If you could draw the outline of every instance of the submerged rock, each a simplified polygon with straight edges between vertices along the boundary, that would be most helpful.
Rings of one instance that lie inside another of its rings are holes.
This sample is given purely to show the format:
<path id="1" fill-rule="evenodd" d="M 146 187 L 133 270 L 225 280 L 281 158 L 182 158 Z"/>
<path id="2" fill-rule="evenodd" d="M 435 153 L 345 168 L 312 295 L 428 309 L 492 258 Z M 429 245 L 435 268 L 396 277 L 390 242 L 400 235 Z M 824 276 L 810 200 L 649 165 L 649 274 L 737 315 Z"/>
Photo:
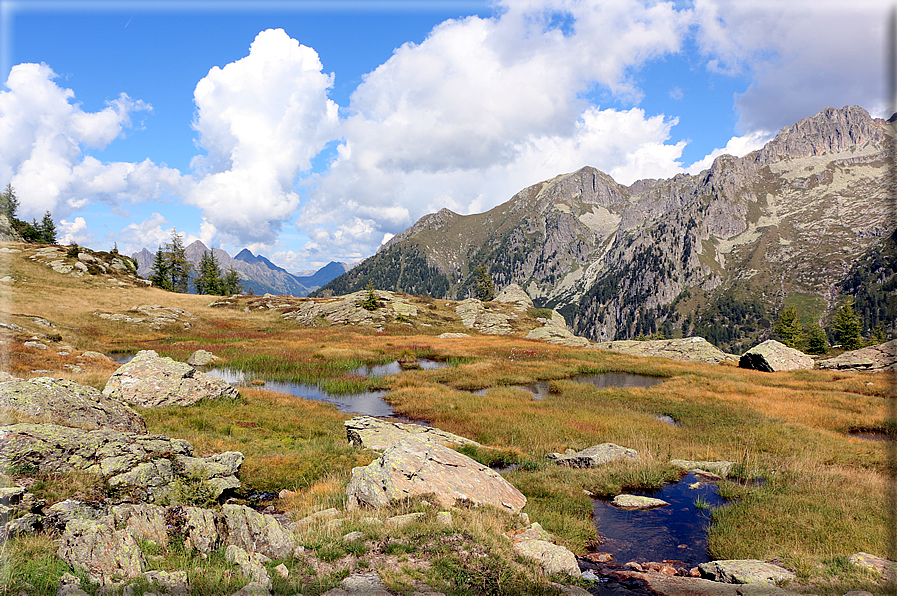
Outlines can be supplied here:
<path id="1" fill-rule="evenodd" d="M 237 390 L 225 381 L 198 371 L 188 364 L 175 361 L 167 357 L 159 357 L 155 351 L 145 350 L 139 352 L 132 360 L 119 368 L 108 381 L 103 391 L 105 395 L 126 402 L 149 408 L 163 407 L 173 405 L 188 406 L 204 399 L 235 399 L 238 395 Z"/>
<path id="2" fill-rule="evenodd" d="M 871 371 L 897 370 L 897 339 L 882 344 L 846 352 L 836 357 L 817 362 L 820 369 Z"/>
<path id="3" fill-rule="evenodd" d="M 432 495 L 439 504 L 447 507 L 459 504 L 488 505 L 518 513 L 526 503 L 526 497 L 497 473 L 489 468 L 461 454 L 441 445 L 410 440 L 405 440 L 387 449 L 382 456 L 367 466 L 354 468 L 347 489 L 349 509 L 363 506 L 380 507 L 409 497 Z"/>
<path id="4" fill-rule="evenodd" d="M 481 446 L 477 442 L 436 428 L 413 424 L 398 423 L 367 416 L 357 416 L 344 422 L 346 430 L 348 442 L 355 446 L 382 451 L 408 438 L 412 438 L 418 441 L 443 445 L 455 444 Z"/>
<path id="5" fill-rule="evenodd" d="M 46 377 L 41 377 L 27 380 L 19 379 L 0 382 L 0 406 L 22 412 L 31 416 L 51 419 L 56 423 L 90 429 L 107 428 L 120 431 L 146 434 L 146 427 L 143 418 L 124 403 L 105 395 L 93 387 L 83 386 L 73 381 Z"/>
<path id="6" fill-rule="evenodd" d="M 732 584 L 776 583 L 795 579 L 795 574 L 777 565 L 758 560 L 719 560 L 700 564 L 698 567 L 703 578 L 714 581 Z"/>
<path id="7" fill-rule="evenodd" d="M 570 450 L 565 454 L 553 453 L 548 454 L 547 458 L 561 465 L 565 465 L 576 468 L 588 468 L 597 466 L 621 459 L 630 460 L 639 460 L 639 455 L 636 450 L 611 443 L 602 443 L 577 452 Z"/>
<path id="8" fill-rule="evenodd" d="M 739 367 L 767 372 L 772 372 L 792 370 L 812 369 L 814 365 L 813 359 L 802 352 L 774 340 L 767 340 L 747 351 L 739 360 Z"/>

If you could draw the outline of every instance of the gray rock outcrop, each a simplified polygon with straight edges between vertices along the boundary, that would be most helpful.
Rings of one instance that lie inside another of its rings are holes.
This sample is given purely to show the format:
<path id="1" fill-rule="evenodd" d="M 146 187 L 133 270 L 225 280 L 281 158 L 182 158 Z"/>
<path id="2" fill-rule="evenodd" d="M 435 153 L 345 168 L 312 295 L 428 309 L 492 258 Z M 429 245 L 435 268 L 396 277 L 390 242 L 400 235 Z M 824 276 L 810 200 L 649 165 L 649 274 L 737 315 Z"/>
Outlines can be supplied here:
<path id="1" fill-rule="evenodd" d="M 219 486 L 240 486 L 236 476 L 243 459 L 242 454 L 230 452 L 206 458 L 194 458 L 192 445 L 184 439 L 174 439 L 161 435 L 144 435 L 107 430 L 90 431 L 51 424 L 22 424 L 0 426 L 0 466 L 30 466 L 42 472 L 63 472 L 84 471 L 102 476 L 109 488 L 121 494 L 121 499 L 130 498 L 148 502 L 175 498 L 179 483 L 188 486 L 203 481 L 212 496 L 220 496 Z"/>
<path id="2" fill-rule="evenodd" d="M 867 371 L 894 371 L 897 367 L 897 339 L 882 344 L 845 352 L 835 357 L 819 361 L 817 366 L 821 369 Z"/>
<path id="3" fill-rule="evenodd" d="M 19 411 L 34 417 L 48 419 L 63 425 L 69 425 L 91 430 L 106 428 L 126 432 L 146 434 L 146 427 L 143 418 L 124 403 L 105 395 L 93 387 L 83 386 L 73 381 L 46 377 L 41 377 L 27 380 L 20 379 L 0 382 L 0 406 Z"/>
<path id="4" fill-rule="evenodd" d="M 77 570 L 86 573 L 92 582 L 102 585 L 109 585 L 119 580 L 139 578 L 146 568 L 146 561 L 135 538 L 126 530 L 117 530 L 107 521 L 72 520 L 66 525 L 66 529 L 61 539 L 57 555 Z"/>
<path id="5" fill-rule="evenodd" d="M 103 394 L 118 400 L 148 408 L 163 407 L 173 405 L 188 406 L 204 399 L 235 399 L 238 395 L 237 390 L 225 381 L 198 371 L 188 364 L 175 361 L 167 357 L 159 357 L 155 351 L 147 350 L 140 352 L 129 362 L 120 367 L 111 377 L 103 390 Z"/>
<path id="6" fill-rule="evenodd" d="M 591 468 L 614 461 L 623 459 L 630 460 L 636 460 L 640 457 L 636 450 L 611 443 L 603 443 L 579 451 L 569 450 L 565 454 L 555 453 L 548 454 L 547 458 L 558 464 L 578 468 Z"/>
<path id="7" fill-rule="evenodd" d="M 206 366 L 221 359 L 207 350 L 200 349 L 193 352 L 187 359 L 187 364 L 194 366 Z"/>
<path id="8" fill-rule="evenodd" d="M 640 356 L 650 356 L 667 358 L 682 361 L 718 364 L 728 361 L 735 361 L 734 357 L 724 352 L 701 337 L 687 337 L 689 338 L 640 341 L 632 340 L 624 340 L 594 343 L 593 348 L 613 351 Z"/>
<path id="9" fill-rule="evenodd" d="M 757 560 L 718 560 L 703 563 L 698 566 L 702 577 L 714 581 L 732 584 L 745 584 L 764 583 L 769 584 L 793 580 L 796 576 L 791 572 L 777 565 Z"/>
<path id="10" fill-rule="evenodd" d="M 518 513 L 526 503 L 526 497 L 497 473 L 472 459 L 441 445 L 423 443 L 413 440 L 405 440 L 389 448 L 376 460 L 367 466 L 354 468 L 347 489 L 349 509 L 364 506 L 379 507 L 410 497 L 430 495 L 443 506 L 453 506 L 460 502 L 475 505 L 488 505 Z"/>
<path id="11" fill-rule="evenodd" d="M 533 522 L 526 530 L 509 532 L 507 535 L 511 540 L 515 551 L 525 557 L 537 561 L 547 574 L 564 573 L 575 576 L 579 576 L 580 572 L 579 566 L 575 555 L 565 547 L 553 543 L 554 538 L 550 533 L 546 532 L 538 522 Z"/>
<path id="12" fill-rule="evenodd" d="M 739 360 L 739 367 L 767 372 L 794 370 L 812 369 L 814 365 L 813 359 L 800 351 L 789 347 L 775 340 L 767 340 L 744 353 Z"/>
<path id="13" fill-rule="evenodd" d="M 713 473 L 718 475 L 724 478 L 728 476 L 735 462 L 725 461 L 689 460 L 673 459 L 669 463 L 673 466 L 686 471 L 690 471 L 695 470 Z"/>
<path id="14" fill-rule="evenodd" d="M 530 296 L 517 283 L 512 283 L 505 287 L 495 296 L 494 301 L 502 303 L 516 303 L 520 309 L 532 308 L 534 304 Z"/>
<path id="15" fill-rule="evenodd" d="M 457 304 L 455 310 L 465 327 L 476 330 L 484 334 L 501 335 L 510 335 L 513 331 L 510 321 L 517 318 L 517 315 L 495 308 L 487 309 L 479 299 L 469 298 Z"/>
<path id="16" fill-rule="evenodd" d="M 413 424 L 399 423 L 366 416 L 357 416 L 344 422 L 346 430 L 348 442 L 353 445 L 378 451 L 382 451 L 408 438 L 427 443 L 434 443 L 446 446 L 451 444 L 480 446 L 480 444 L 469 439 L 432 427 Z"/>
<path id="17" fill-rule="evenodd" d="M 326 300 L 308 300 L 302 303 L 294 310 L 289 310 L 282 315 L 284 319 L 294 320 L 308 326 L 312 326 L 323 320 L 331 324 L 346 324 L 379 326 L 398 317 L 412 318 L 417 316 L 417 307 L 404 298 L 388 291 L 374 290 L 379 307 L 371 311 L 361 306 L 368 297 L 368 291 L 362 291 Z"/>
<path id="18" fill-rule="evenodd" d="M 260 553 L 273 558 L 285 558 L 291 555 L 296 546 L 296 540 L 291 528 L 285 526 L 276 518 L 270 515 L 263 515 L 248 507 L 239 505 L 224 505 L 221 512 L 227 529 L 227 540 L 228 544 L 237 546 L 250 553 Z"/>

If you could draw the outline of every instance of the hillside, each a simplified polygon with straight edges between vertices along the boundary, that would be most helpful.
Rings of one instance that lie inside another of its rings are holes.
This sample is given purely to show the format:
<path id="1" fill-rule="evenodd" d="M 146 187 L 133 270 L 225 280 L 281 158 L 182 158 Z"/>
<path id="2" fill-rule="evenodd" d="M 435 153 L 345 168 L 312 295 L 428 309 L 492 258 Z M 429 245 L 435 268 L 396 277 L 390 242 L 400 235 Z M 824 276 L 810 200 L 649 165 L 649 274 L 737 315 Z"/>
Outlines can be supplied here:
<path id="1" fill-rule="evenodd" d="M 347 268 L 346 264 L 332 262 L 314 273 L 305 276 L 295 275 L 276 265 L 262 255 L 255 255 L 245 248 L 232 258 L 225 250 L 214 248 L 213 252 L 223 273 L 232 268 L 240 275 L 244 291 L 259 295 L 267 293 L 278 295 L 305 296 L 345 272 Z M 138 264 L 138 274 L 148 279 L 151 274 L 155 253 L 144 247 L 140 252 L 131 255 Z M 202 255 L 209 249 L 198 239 L 186 247 L 185 254 L 196 272 Z"/>
<path id="2" fill-rule="evenodd" d="M 862 107 L 852 106 L 839 109 L 830 108 L 780 131 L 766 146 L 741 158 L 723 155 L 708 170 L 665 180 L 640 180 L 626 187 L 590 166 L 527 188 L 489 212 L 463 216 L 445 209 L 427 216 L 383 245 L 378 253 L 323 288 L 338 293 L 361 290 L 370 279 L 377 287 L 462 299 L 472 294 L 475 267 L 485 265 L 499 288 L 511 283 L 521 284 L 537 304 L 562 311 L 574 332 L 594 340 L 627 339 L 660 331 L 669 336 L 702 335 L 729 352 L 739 352 L 762 337 L 783 305 L 796 305 L 806 318 L 823 322 L 848 289 L 845 283 L 855 262 L 870 255 L 893 230 L 893 198 L 886 197 L 887 142 L 891 129 L 885 121 L 871 118 Z M 894 320 L 880 311 L 865 320 Z"/>

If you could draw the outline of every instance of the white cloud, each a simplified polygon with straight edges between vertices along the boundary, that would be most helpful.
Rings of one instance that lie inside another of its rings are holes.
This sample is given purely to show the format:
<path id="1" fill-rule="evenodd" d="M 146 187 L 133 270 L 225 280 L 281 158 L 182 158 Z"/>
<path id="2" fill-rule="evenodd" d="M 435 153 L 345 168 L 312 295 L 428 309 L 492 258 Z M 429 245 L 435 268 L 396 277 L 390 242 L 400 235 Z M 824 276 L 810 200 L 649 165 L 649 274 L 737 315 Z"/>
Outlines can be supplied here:
<path id="1" fill-rule="evenodd" d="M 86 220 L 82 217 L 76 217 L 72 222 L 62 219 L 59 223 L 57 234 L 57 243 L 62 244 L 66 244 L 77 243 L 83 245 L 91 243 L 94 239 L 94 235 L 89 230 Z"/>
<path id="2" fill-rule="evenodd" d="M 714 160 L 721 155 L 727 154 L 737 157 L 741 157 L 755 150 L 762 148 L 765 143 L 771 140 L 775 135 L 766 131 L 761 130 L 745 136 L 731 138 L 725 147 L 715 149 L 703 158 L 689 166 L 686 171 L 690 174 L 696 174 L 706 169 L 710 168 Z"/>
<path id="3" fill-rule="evenodd" d="M 312 159 L 334 136 L 338 122 L 337 105 L 326 97 L 333 81 L 332 76 L 324 74 L 317 53 L 278 30 L 261 31 L 252 44 L 248 56 L 221 68 L 215 67 L 198 83 L 194 94 L 197 111 L 194 127 L 199 133 L 198 143 L 209 153 L 195 159 L 193 164 L 202 178 L 188 195 L 187 202 L 203 209 L 206 220 L 222 233 L 235 236 L 245 243 L 269 243 L 273 241 L 281 223 L 292 216 L 299 203 L 299 195 L 292 189 L 297 174 L 310 168 Z"/>
<path id="4" fill-rule="evenodd" d="M 155 165 L 148 160 L 141 163 L 102 163 L 93 157 L 82 155 L 82 148 L 103 149 L 129 126 L 131 114 L 152 109 L 149 105 L 122 94 L 99 112 L 84 112 L 78 104 L 74 104 L 74 91 L 57 86 L 52 80 L 57 76 L 46 64 L 19 64 L 12 68 L 6 84 L 9 90 L 0 92 L 0 180 L 11 183 L 15 187 L 21 203 L 20 216 L 24 218 L 39 217 L 47 210 L 62 218 L 96 200 L 114 204 L 123 201 L 134 202 L 158 198 L 164 194 L 178 191 L 186 184 L 177 171 Z"/>

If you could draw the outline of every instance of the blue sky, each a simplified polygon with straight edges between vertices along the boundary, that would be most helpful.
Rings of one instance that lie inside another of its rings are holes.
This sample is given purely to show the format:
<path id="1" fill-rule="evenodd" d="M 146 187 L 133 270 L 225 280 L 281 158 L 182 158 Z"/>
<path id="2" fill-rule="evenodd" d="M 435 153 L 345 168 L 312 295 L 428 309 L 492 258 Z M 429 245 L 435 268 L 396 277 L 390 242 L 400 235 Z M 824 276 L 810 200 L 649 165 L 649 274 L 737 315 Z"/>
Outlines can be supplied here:
<path id="1" fill-rule="evenodd" d="M 332 260 L 357 261 L 425 214 L 446 207 L 461 213 L 481 212 L 503 202 L 525 186 L 590 164 L 623 183 L 697 172 L 723 151 L 740 155 L 762 145 L 777 130 L 826 107 L 858 104 L 883 117 L 883 31 L 889 3 L 882 1 L 841 2 L 705 0 L 658 2 L 649 0 L 339 1 L 0 0 L 0 70 L 0 184 L 13 183 L 21 202 L 20 216 L 32 218 L 51 210 L 65 241 L 129 252 L 165 242 L 173 229 L 234 254 L 245 246 L 292 271 L 315 269 Z"/>

